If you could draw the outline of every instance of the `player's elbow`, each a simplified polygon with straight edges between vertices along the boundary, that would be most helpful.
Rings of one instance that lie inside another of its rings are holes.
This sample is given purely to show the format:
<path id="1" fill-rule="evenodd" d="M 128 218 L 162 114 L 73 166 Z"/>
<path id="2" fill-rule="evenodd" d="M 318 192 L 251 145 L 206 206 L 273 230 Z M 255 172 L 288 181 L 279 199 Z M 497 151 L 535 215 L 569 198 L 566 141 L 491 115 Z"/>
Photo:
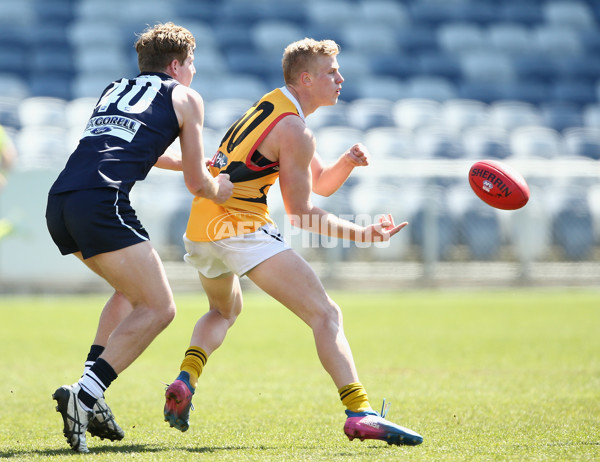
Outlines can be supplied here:
<path id="1" fill-rule="evenodd" d="M 206 197 L 209 191 L 208 184 L 202 181 L 186 181 L 186 185 L 189 191 L 195 196 L 202 197 Z"/>
<path id="2" fill-rule="evenodd" d="M 294 207 L 288 207 L 287 212 L 289 221 L 292 226 L 304 229 L 311 229 L 314 223 L 314 213 L 312 207 L 308 206 L 296 206 Z"/>

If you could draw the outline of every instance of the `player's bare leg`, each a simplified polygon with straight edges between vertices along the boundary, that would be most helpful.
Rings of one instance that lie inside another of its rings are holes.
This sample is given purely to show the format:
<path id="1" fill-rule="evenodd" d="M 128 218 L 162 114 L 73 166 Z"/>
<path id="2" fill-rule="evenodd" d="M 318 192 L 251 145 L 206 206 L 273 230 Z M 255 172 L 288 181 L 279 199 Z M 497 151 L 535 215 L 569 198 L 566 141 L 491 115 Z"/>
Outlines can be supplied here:
<path id="1" fill-rule="evenodd" d="M 97 345 L 106 346 L 109 336 L 120 323 L 124 319 L 132 312 L 133 308 L 131 304 L 124 295 L 116 291 L 107 302 L 100 316 L 97 331 L 93 343 Z"/>
<path id="2" fill-rule="evenodd" d="M 122 430 L 118 427 L 110 410 L 103 399 L 103 391 L 94 390 L 94 396 L 84 392 L 80 384 L 85 384 L 89 374 L 100 362 L 114 374 L 114 378 L 134 361 L 152 341 L 171 321 L 175 314 L 175 304 L 160 259 L 150 243 L 146 241 L 117 251 L 100 254 L 83 261 L 94 271 L 102 276 L 120 294 L 128 300 L 132 309 L 114 328 L 116 321 L 124 312 L 123 307 L 127 305 L 119 298 L 115 299 L 116 307 L 115 311 L 104 318 L 105 326 L 99 328 L 101 336 L 113 328 L 107 339 L 106 348 L 90 371 L 88 371 L 76 385 L 59 387 L 52 397 L 58 402 L 57 410 L 63 415 L 64 427 L 63 431 L 71 447 L 78 452 L 87 452 L 85 433 L 94 417 L 98 428 L 94 431 L 97 436 L 118 439 L 122 439 Z M 103 388 L 109 386 L 110 380 Z"/>
<path id="3" fill-rule="evenodd" d="M 277 254 L 263 262 L 249 272 L 247 276 L 263 290 L 281 303 L 302 319 L 313 330 L 317 351 L 322 365 L 332 378 L 335 384 L 339 388 L 350 383 L 358 382 L 358 376 L 349 344 L 344 334 L 341 310 L 329 297 L 314 271 L 307 262 L 293 250 L 287 250 Z"/>
<path id="4" fill-rule="evenodd" d="M 234 323 L 242 308 L 242 294 L 238 276 L 232 274 L 219 278 L 211 279 L 199 275 L 209 302 L 209 311 L 198 320 L 194 328 L 190 342 L 190 349 L 185 354 L 203 358 L 200 362 L 195 358 L 191 358 L 196 365 L 189 368 L 182 366 L 182 371 L 175 381 L 168 386 L 165 394 L 164 419 L 173 427 L 185 432 L 189 427 L 189 413 L 192 405 L 191 401 L 197 385 L 198 378 L 209 355 L 221 345 L 226 336 L 228 330 Z"/>
<path id="5" fill-rule="evenodd" d="M 146 241 L 117 251 L 100 254 L 83 261 L 99 274 L 120 294 L 130 303 L 132 310 L 111 332 L 101 357 L 110 364 L 117 374 L 121 372 L 130 365 L 174 318 L 176 309 L 172 294 L 160 259 L 150 242 Z M 114 319 L 106 325 L 114 323 Z M 99 334 L 105 335 L 106 331 Z"/>
<path id="6" fill-rule="evenodd" d="M 327 295 L 319 279 L 308 263 L 292 250 L 288 250 L 275 255 L 248 272 L 248 277 L 262 289 L 291 310 L 312 328 L 319 357 L 325 369 L 329 373 L 337 387 L 341 397 L 344 389 L 354 389 L 362 398 L 365 407 L 346 411 L 347 417 L 344 427 L 344 432 L 351 440 L 356 437 L 362 439 L 381 439 L 389 444 L 404 445 L 419 445 L 423 440 L 422 436 L 408 429 L 395 424 L 384 418 L 387 411 L 384 406 L 381 416 L 370 408 L 363 386 L 360 384 L 349 344 L 344 335 L 341 310 Z"/>

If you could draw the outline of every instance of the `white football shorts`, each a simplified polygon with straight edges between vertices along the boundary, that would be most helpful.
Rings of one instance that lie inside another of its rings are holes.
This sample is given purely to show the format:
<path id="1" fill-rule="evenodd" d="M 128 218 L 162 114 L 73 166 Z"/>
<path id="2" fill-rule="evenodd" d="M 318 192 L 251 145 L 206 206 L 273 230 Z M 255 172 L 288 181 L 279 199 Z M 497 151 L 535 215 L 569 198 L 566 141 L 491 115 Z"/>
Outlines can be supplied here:
<path id="1" fill-rule="evenodd" d="M 185 261 L 195 268 L 206 278 L 215 278 L 229 274 L 234 273 L 241 277 L 256 266 L 274 255 L 291 248 L 283 238 L 277 227 L 269 224 L 260 227 L 256 232 L 214 241 L 197 242 L 189 240 L 184 234 L 183 238 L 185 247 L 187 252 L 184 257 Z"/>

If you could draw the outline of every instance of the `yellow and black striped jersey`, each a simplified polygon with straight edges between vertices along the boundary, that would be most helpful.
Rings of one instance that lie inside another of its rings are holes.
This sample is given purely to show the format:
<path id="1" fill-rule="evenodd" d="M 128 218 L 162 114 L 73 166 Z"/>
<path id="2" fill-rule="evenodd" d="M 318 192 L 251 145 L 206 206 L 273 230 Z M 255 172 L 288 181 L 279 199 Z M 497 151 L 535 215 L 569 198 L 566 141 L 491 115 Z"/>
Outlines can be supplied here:
<path id="1" fill-rule="evenodd" d="M 247 111 L 242 117 L 232 124 L 222 140 L 219 149 L 210 162 L 210 171 L 213 176 L 223 173 L 229 174 L 234 187 L 232 196 L 224 204 L 217 204 L 207 199 L 196 197 L 193 201 L 186 231 L 187 238 L 193 241 L 213 241 L 254 232 L 261 226 L 273 222 L 270 217 L 267 202 L 267 192 L 279 176 L 279 163 L 268 160 L 257 151 L 257 147 L 280 120 L 289 115 L 300 116 L 299 107 L 290 99 L 291 95 L 285 88 L 275 90 L 265 95 Z"/>

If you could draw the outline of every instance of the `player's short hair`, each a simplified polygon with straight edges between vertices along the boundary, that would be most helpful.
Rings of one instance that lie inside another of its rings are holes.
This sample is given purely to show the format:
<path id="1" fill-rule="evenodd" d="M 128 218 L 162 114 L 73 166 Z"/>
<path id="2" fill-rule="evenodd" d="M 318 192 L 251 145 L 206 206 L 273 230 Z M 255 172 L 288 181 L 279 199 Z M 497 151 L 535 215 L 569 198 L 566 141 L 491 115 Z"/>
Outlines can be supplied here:
<path id="1" fill-rule="evenodd" d="M 171 62 L 176 58 L 182 64 L 188 56 L 192 54 L 196 46 L 194 37 L 190 31 L 171 22 L 163 23 L 159 23 L 152 27 L 148 27 L 143 33 L 139 34 L 135 46 L 138 56 L 138 66 L 141 72 L 157 72 L 164 71 Z"/>
<path id="2" fill-rule="evenodd" d="M 303 71 L 310 71 L 310 66 L 316 56 L 335 56 L 339 53 L 340 49 L 339 45 L 334 40 L 324 40 L 318 41 L 311 38 L 306 38 L 292 43 L 285 48 L 282 61 L 284 80 L 286 84 L 293 84 Z"/>

